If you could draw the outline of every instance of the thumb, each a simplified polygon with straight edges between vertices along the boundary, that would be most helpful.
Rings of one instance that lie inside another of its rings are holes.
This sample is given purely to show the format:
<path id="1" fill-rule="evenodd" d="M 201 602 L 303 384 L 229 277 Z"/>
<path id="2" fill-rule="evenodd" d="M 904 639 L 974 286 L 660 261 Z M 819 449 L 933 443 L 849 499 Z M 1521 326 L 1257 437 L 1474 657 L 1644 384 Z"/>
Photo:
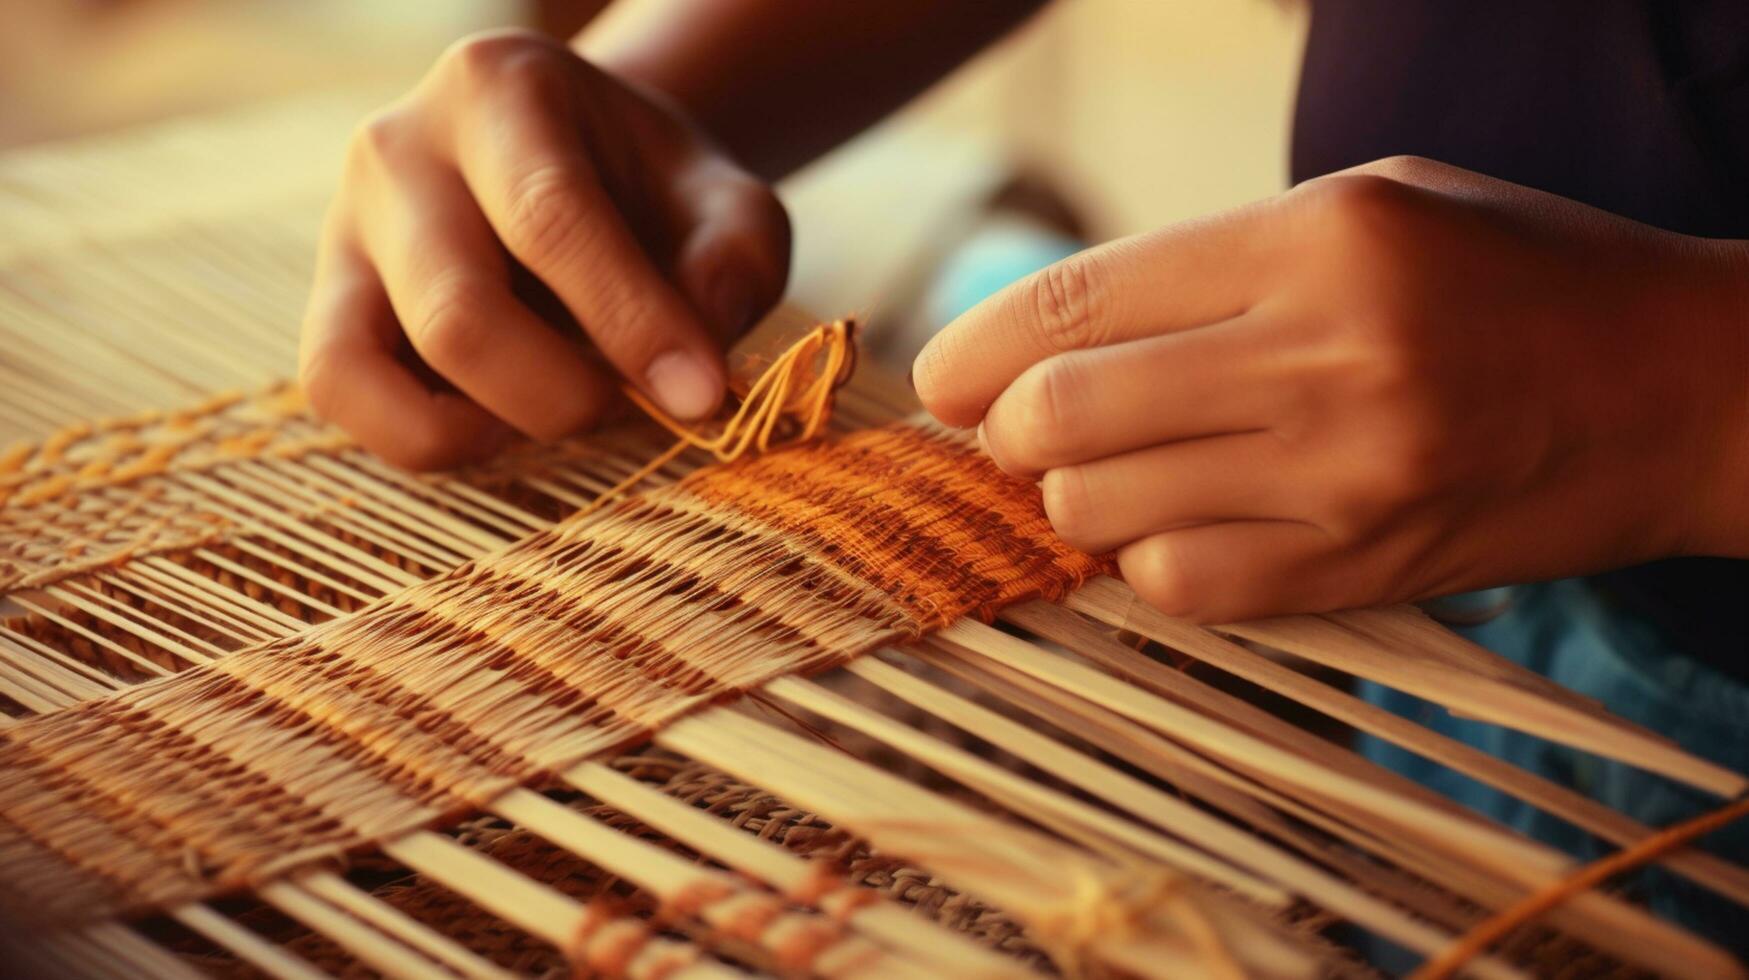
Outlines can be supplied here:
<path id="1" fill-rule="evenodd" d="M 781 299 L 789 274 L 791 231 L 787 213 L 769 186 L 719 158 L 704 166 L 683 191 L 683 219 L 674 262 L 675 281 L 721 342 L 726 344 L 737 337 Z"/>

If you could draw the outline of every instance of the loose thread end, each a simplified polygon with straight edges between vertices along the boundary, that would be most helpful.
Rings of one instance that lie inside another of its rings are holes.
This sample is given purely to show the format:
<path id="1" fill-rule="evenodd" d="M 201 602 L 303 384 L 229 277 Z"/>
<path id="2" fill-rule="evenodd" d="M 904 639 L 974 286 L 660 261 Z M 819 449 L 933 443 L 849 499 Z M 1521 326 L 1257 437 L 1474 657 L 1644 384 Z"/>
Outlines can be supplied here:
<path id="1" fill-rule="evenodd" d="M 708 451 L 720 462 L 730 462 L 752 453 L 761 453 L 814 440 L 824 429 L 834 411 L 836 391 L 846 383 L 856 368 L 855 321 L 847 318 L 815 326 L 774 359 L 754 381 L 738 392 L 739 406 L 725 419 L 696 428 L 678 421 L 629 384 L 622 389 L 630 402 L 678 438 L 675 444 L 597 498 L 577 516 L 598 510 L 692 447 Z"/>

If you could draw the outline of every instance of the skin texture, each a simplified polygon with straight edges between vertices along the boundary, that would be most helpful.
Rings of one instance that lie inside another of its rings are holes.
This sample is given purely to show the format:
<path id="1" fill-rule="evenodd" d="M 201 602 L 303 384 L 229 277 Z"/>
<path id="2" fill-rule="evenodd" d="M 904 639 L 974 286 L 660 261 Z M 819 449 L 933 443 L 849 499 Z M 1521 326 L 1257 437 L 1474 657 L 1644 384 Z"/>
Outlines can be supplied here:
<path id="1" fill-rule="evenodd" d="M 1116 550 L 1125 579 L 1148 601 L 1169 613 L 1208 622 L 1365 605 L 1595 571 L 1681 554 L 1749 555 L 1744 437 L 1749 431 L 1749 335 L 1736 312 L 1744 266 L 1742 244 L 1675 236 L 1543 193 L 1421 159 L 1395 158 L 1325 178 L 1246 207 L 1091 249 L 1014 285 L 958 319 L 919 355 L 913 378 L 926 407 L 947 424 L 980 427 L 985 447 L 1006 471 L 1042 479 L 1045 507 L 1059 534 L 1086 551 Z"/>
<path id="2" fill-rule="evenodd" d="M 300 378 L 316 410 L 389 461 L 414 469 L 444 468 L 484 459 L 519 434 L 544 441 L 586 429 L 617 408 L 619 386 L 629 381 L 680 419 L 706 416 L 721 400 L 726 382 L 721 349 L 777 300 L 788 276 L 790 234 L 787 216 L 769 186 L 722 148 L 730 145 L 769 175 L 796 166 L 878 118 L 1024 18 L 1037 4 L 1028 0 L 987 0 L 944 7 L 932 0 L 898 0 L 876 5 L 796 4 L 783 0 L 641 0 L 620 5 L 570 47 L 524 32 L 496 32 L 466 39 L 447 51 L 417 88 L 358 127 L 325 228 L 300 348 Z"/>
<path id="3" fill-rule="evenodd" d="M 1668 234 L 1565 200 L 1427 161 L 1396 158 L 1316 181 L 1254 205 L 1091 249 L 1006 290 L 957 321 L 920 355 L 913 378 L 926 407 L 947 424 L 976 427 L 1002 467 L 1042 481 L 1047 511 L 1063 537 L 1088 551 L 1115 550 L 1129 584 L 1164 611 L 1207 621 L 1363 605 L 1593 571 L 1681 554 L 1749 555 L 1749 332 L 1743 322 L 1746 245 Z M 301 346 L 301 379 L 316 408 L 386 459 L 411 468 L 443 468 L 488 457 L 518 431 L 537 440 L 570 435 L 611 413 L 623 378 L 683 418 L 708 413 L 723 395 L 722 346 L 777 299 L 788 273 L 788 219 L 765 183 L 867 125 L 1026 17 L 1035 0 L 796 5 L 785 0 L 625 0 L 568 47 L 523 33 L 481 35 L 454 46 L 415 90 L 359 127 L 325 232 Z"/>
<path id="4" fill-rule="evenodd" d="M 443 467 L 488 455 L 515 429 L 537 439 L 555 438 L 592 425 L 609 407 L 622 375 L 682 419 L 702 416 L 717 406 L 725 386 L 720 346 L 777 299 L 788 271 L 788 219 L 767 186 L 735 165 L 664 99 L 607 75 L 556 43 L 512 32 L 474 38 L 451 49 L 409 96 L 363 123 L 350 146 L 341 191 L 328 216 L 301 347 L 301 377 L 315 408 L 392 462 L 415 468 Z"/>

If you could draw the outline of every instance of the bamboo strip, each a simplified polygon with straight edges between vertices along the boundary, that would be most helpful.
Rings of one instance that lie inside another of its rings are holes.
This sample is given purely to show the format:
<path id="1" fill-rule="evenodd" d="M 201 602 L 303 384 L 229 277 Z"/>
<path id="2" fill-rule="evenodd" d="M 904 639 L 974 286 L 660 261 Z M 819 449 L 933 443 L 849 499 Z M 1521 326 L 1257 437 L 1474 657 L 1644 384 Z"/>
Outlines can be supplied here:
<path id="1" fill-rule="evenodd" d="M 482 510 L 495 514 L 522 529 L 514 535 L 519 537 L 528 531 L 544 529 L 549 523 L 464 482 L 456 481 L 445 486 L 448 492 L 473 504 Z M 386 468 L 372 460 L 369 465 L 379 470 Z M 348 456 L 347 461 L 353 465 L 358 465 L 355 456 Z"/>
<path id="2" fill-rule="evenodd" d="M 122 975 L 132 977 L 144 972 L 157 980 L 201 980 L 202 974 L 173 954 L 130 929 L 117 923 L 100 923 L 83 929 L 85 937 L 93 944 L 111 951 L 127 969 Z"/>
<path id="3" fill-rule="evenodd" d="M 1065 946 L 1057 952 L 1071 960 L 1088 954 L 1143 976 L 1202 976 L 1213 966 L 1206 958 L 1171 941 L 1163 923 L 1134 934 L 1106 934 L 1096 946 L 1076 930 L 1090 910 L 1085 906 L 1118 900 L 1109 877 L 1116 867 L 1015 825 L 994 820 L 843 755 L 729 711 L 714 711 L 688 716 L 656 734 L 656 743 L 757 783 L 860 834 L 888 853 L 911 857 L 944 879 L 990 900 L 1026 921 L 1041 940 Z M 1306 964 L 1260 941 L 1246 952 L 1283 976 L 1301 974 Z M 1146 907 L 1158 914 L 1157 899 Z"/>
<path id="4" fill-rule="evenodd" d="M 27 635 L 14 631 L 0 619 L 0 644 L 40 657 L 61 669 L 78 675 L 106 689 L 114 683 L 114 679 L 91 666 L 73 658 Z"/>
<path id="5" fill-rule="evenodd" d="M 367 552 L 330 536 L 321 534 L 306 523 L 220 482 L 207 474 L 189 472 L 177 475 L 181 482 L 217 501 L 222 501 L 237 509 L 238 522 L 268 537 L 271 523 L 286 533 L 272 536 L 275 542 L 298 552 L 300 548 L 290 540 L 299 538 L 353 564 L 349 571 L 350 577 L 370 576 L 361 580 L 386 592 L 419 581 L 418 577 Z M 311 557 L 304 548 L 304 557 Z"/>
<path id="6" fill-rule="evenodd" d="M 1314 840 L 1299 824 L 1328 832 L 1336 840 L 1355 846 L 1357 853 L 1378 853 L 1379 841 L 1366 832 L 1307 807 L 1242 774 L 1221 767 L 1136 724 L 1044 684 L 1031 677 L 987 662 L 978 665 L 927 646 L 912 651 L 932 666 L 974 684 L 1043 719 L 1212 806 L 1319 863 L 1343 873 L 1362 887 L 1391 895 L 1416 914 L 1454 929 L 1468 928 L 1478 918 L 1455 899 L 1416 879 L 1412 890 L 1395 887 L 1400 873 L 1351 856 L 1350 851 Z M 1277 810 L 1298 822 L 1293 824 L 1277 815 Z"/>
<path id="7" fill-rule="evenodd" d="M 239 550 L 312 583 L 328 588 L 362 602 L 367 602 L 383 594 L 385 589 L 373 593 L 342 582 L 327 574 L 300 563 L 294 558 L 279 554 L 246 539 L 237 539 L 230 543 Z"/>
<path id="8" fill-rule="evenodd" d="M 40 713 L 51 711 L 58 707 L 64 694 L 8 663 L 0 663 L 0 693 L 33 712 Z"/>
<path id="9" fill-rule="evenodd" d="M 356 472 L 362 476 L 393 487 L 411 498 L 429 501 L 428 506 L 439 512 L 459 515 L 458 522 L 469 526 L 480 540 L 511 542 L 530 531 L 544 528 L 546 523 L 524 513 L 514 521 L 498 511 L 486 508 L 460 491 L 475 489 L 458 480 L 416 479 L 407 474 L 389 470 L 380 464 L 371 465 L 361 455 L 347 454 L 336 458 L 314 457 L 310 463 L 327 471 Z M 520 513 L 515 507 L 508 510 Z"/>
<path id="10" fill-rule="evenodd" d="M 1279 888 L 1234 867 L 1226 859 L 1212 860 L 1206 852 L 1185 847 L 1066 795 L 1054 791 L 900 723 L 808 681 L 784 677 L 767 682 L 763 691 L 886 743 L 1037 822 L 1041 815 L 1055 815 L 1075 829 L 1101 834 L 1139 854 L 1222 885 L 1266 907 L 1282 909 L 1289 897 Z M 891 683 L 906 695 L 927 699 L 927 695 L 880 671 L 880 662 L 866 658 L 845 668 L 884 687 Z M 1116 785 L 1109 783 L 1102 788 L 1112 792 Z"/>
<path id="11" fill-rule="evenodd" d="M 1368 783 L 1321 766 L 1253 736 L 1204 718 L 1178 705 L 1085 666 L 1045 653 L 1025 642 L 967 619 L 939 631 L 936 641 L 956 651 L 1000 661 L 1195 746 L 1203 753 L 1259 771 L 1331 806 L 1369 811 L 1424 847 L 1453 849 L 1473 866 L 1527 889 L 1539 887 L 1563 873 L 1571 863 L 1551 850 L 1483 824 L 1457 819 L 1444 811 L 1386 793 Z M 1567 908 L 1589 942 L 1648 968 L 1669 970 L 1674 954 L 1679 972 L 1693 976 L 1736 975 L 1735 961 L 1716 947 L 1614 899 L 1593 892 L 1574 900 Z"/>
<path id="12" fill-rule="evenodd" d="M 391 977 L 417 980 L 453 978 L 454 974 L 399 943 L 305 891 L 286 882 L 263 884 L 255 893 L 266 902 L 334 942 L 363 962 Z"/>
<path id="13" fill-rule="evenodd" d="M 303 461 L 303 469 L 328 476 L 330 486 L 344 486 L 371 496 L 385 505 L 384 514 L 411 529 L 417 528 L 432 534 L 441 534 L 450 548 L 459 554 L 473 555 L 508 545 L 519 535 L 485 529 L 425 502 L 397 485 L 374 477 L 356 468 L 342 465 L 331 458 L 312 456 Z M 290 469 L 294 464 L 284 460 L 275 462 L 281 469 Z"/>
<path id="14" fill-rule="evenodd" d="M 821 868 L 764 839 L 741 832 L 712 816 L 602 764 L 587 761 L 561 774 L 561 778 L 572 786 L 715 859 L 752 876 L 785 895 L 800 898 L 819 891 Z M 852 908 L 846 919 L 864 933 L 917 959 L 931 961 L 942 973 L 978 977 L 1019 977 L 1031 972 L 954 932 L 937 926 L 884 900 Z M 842 890 L 824 892 L 822 898 L 845 894 Z M 822 908 L 821 898 L 812 896 L 810 903 Z"/>
<path id="15" fill-rule="evenodd" d="M 386 853 L 491 913 L 566 952 L 584 927 L 587 910 L 579 903 L 449 839 L 433 833 L 418 833 L 384 845 Z M 646 950 L 626 973 L 635 979 L 642 975 L 637 963 L 677 962 L 685 952 L 698 958 L 664 975 L 687 980 L 734 980 L 742 974 L 699 954 L 692 946 L 657 937 L 646 942 Z"/>
<path id="16" fill-rule="evenodd" d="M 344 483 L 329 477 L 311 463 L 318 457 L 295 460 L 260 460 L 251 464 L 252 472 L 290 488 L 302 488 L 315 499 L 348 507 L 350 512 L 380 532 L 406 538 L 445 563 L 437 566 L 445 569 L 509 541 L 490 538 L 484 545 L 466 535 L 458 535 L 452 528 L 453 518 L 425 507 L 417 500 L 362 479 Z"/>
<path id="17" fill-rule="evenodd" d="M 239 959 L 278 980 L 330 980 L 327 975 L 293 954 L 275 945 L 204 905 L 190 904 L 171 909 L 170 915 L 185 926 L 232 953 Z"/>
<path id="18" fill-rule="evenodd" d="M 330 525 L 345 531 L 385 551 L 415 562 L 433 572 L 451 568 L 465 560 L 460 554 L 448 553 L 410 535 L 401 533 L 351 506 L 346 501 L 324 498 L 305 488 L 295 486 L 246 465 L 225 468 L 221 473 L 226 482 L 289 513 L 310 515 Z"/>
<path id="19" fill-rule="evenodd" d="M 667 850 L 612 829 L 528 790 L 511 790 L 492 803 L 493 811 L 596 865 L 656 895 L 666 905 L 696 917 L 723 935 L 756 944 L 762 959 L 827 976 L 867 977 L 913 973 L 922 965 L 899 952 L 878 947 L 861 938 L 840 933 L 835 923 L 816 915 L 782 911 L 778 896 L 742 885 L 736 878 L 699 866 Z M 814 943 L 825 944 L 816 953 L 808 950 Z M 831 968 L 834 960 L 842 961 L 842 967 Z"/>
<path id="20" fill-rule="evenodd" d="M 1312 736 L 1274 714 L 1203 681 L 1184 671 L 1171 669 L 1140 657 L 1101 633 L 1096 627 L 1072 613 L 1055 616 L 1027 607 L 1012 611 L 1012 621 L 1095 662 L 1173 702 L 1218 719 L 1323 766 L 1462 819 L 1482 824 L 1484 819 L 1425 786 L 1368 761 L 1345 748 Z"/>
<path id="21" fill-rule="evenodd" d="M 25 647 L 12 641 L 9 634 L 0 631 L 0 658 L 14 669 L 50 687 L 58 697 L 72 702 L 104 694 L 109 688 L 93 681 L 84 673 L 68 669 L 66 664 L 78 663 L 69 659 L 47 659 L 34 655 Z"/>
<path id="22" fill-rule="evenodd" d="M 513 975 L 469 949 L 385 902 L 351 885 L 338 875 L 330 872 L 319 872 L 301 877 L 296 883 L 312 894 L 376 928 L 462 976 L 474 980 L 511 980 Z"/>
<path id="23" fill-rule="evenodd" d="M 167 583 L 141 562 L 123 572 L 99 572 L 87 582 L 71 579 L 46 587 L 43 592 L 71 604 L 74 592 L 111 610 L 112 614 L 132 620 L 138 627 L 117 626 L 137 637 L 176 655 L 178 647 L 190 647 L 209 659 L 225 655 L 227 647 L 190 633 L 185 629 L 115 594 L 119 592 L 158 607 L 173 616 L 190 622 L 228 639 L 239 646 L 260 640 L 265 635 L 237 617 L 208 607 L 200 596 L 191 594 L 179 583 Z M 103 618 L 103 614 L 87 609 L 92 614 Z"/>
<path id="24" fill-rule="evenodd" d="M 1273 879 L 1332 912 L 1427 956 L 1439 952 L 1453 936 L 1427 927 L 1342 882 L 1160 790 L 1124 774 L 975 703 L 944 690 L 871 656 L 846 665 L 846 669 L 996 746 L 1164 830 L 1173 831 L 1265 879 Z M 1519 974 L 1498 961 L 1472 964 L 1478 976 L 1507 977 Z"/>
<path id="25" fill-rule="evenodd" d="M 13 595 L 8 598 L 21 608 L 34 613 L 126 660 L 150 676 L 164 676 L 171 672 L 161 666 L 140 656 L 132 651 L 74 622 L 43 606 L 17 595 Z M 194 664 L 209 662 L 210 658 L 187 648 L 180 648 L 183 658 Z"/>
<path id="26" fill-rule="evenodd" d="M 1321 712 L 1358 729 L 1389 740 L 1485 784 L 1511 794 L 1614 843 L 1625 846 L 1652 834 L 1652 830 L 1578 793 L 1337 690 L 1202 629 L 1175 621 L 1146 607 L 1126 605 L 1121 613 L 1096 592 L 1070 598 L 1068 608 L 1083 611 L 1115 626 L 1130 629 Z M 1742 904 L 1749 904 L 1749 870 L 1693 849 L 1664 856 L 1662 864 Z M 1004 613 L 1004 617 L 1057 641 L 1068 643 L 1070 611 L 1033 602 Z M 1128 675 L 1146 672 L 1137 655 L 1120 644 L 1083 643 L 1072 648 Z"/>
<path id="27" fill-rule="evenodd" d="M 454 841 L 435 833 L 421 832 L 385 843 L 382 850 L 394 859 L 480 905 L 485 910 L 562 950 L 567 949 L 583 920 L 584 905 Z"/>
<path id="28" fill-rule="evenodd" d="M 191 621 L 228 639 L 238 646 L 245 646 L 274 634 L 263 630 L 253 619 L 224 604 L 213 602 L 211 597 L 178 576 L 169 575 L 147 558 L 131 563 L 122 571 L 98 573 L 96 583 L 121 591 L 167 610 L 172 614 Z M 187 632 L 124 602 L 115 602 L 114 597 L 104 596 L 125 613 L 143 621 L 148 620 L 175 639 L 195 647 L 209 657 L 223 656 L 228 650 L 219 644 L 191 636 Z M 61 586 L 52 586 L 48 589 L 83 587 L 76 581 L 67 581 Z"/>
<path id="29" fill-rule="evenodd" d="M 208 662 L 225 653 L 222 647 L 160 620 L 151 628 L 138 621 L 146 618 L 141 611 L 75 583 L 69 586 L 49 586 L 43 592 L 67 605 L 88 613 L 128 634 L 181 657 L 186 653 L 198 656 L 197 662 Z M 238 632 L 206 610 L 201 610 L 172 595 L 148 591 L 130 580 L 104 578 L 99 580 L 191 619 L 243 646 L 262 638 L 259 634 Z M 97 595 L 101 602 L 92 602 L 74 593 L 73 589 L 84 589 Z"/>
<path id="30" fill-rule="evenodd" d="M 192 551 L 194 557 L 287 598 L 326 617 L 342 615 L 342 610 L 301 590 L 294 589 L 251 568 L 205 548 Z"/>
<path id="31" fill-rule="evenodd" d="M 276 636 L 302 629 L 307 625 L 303 620 L 285 613 L 275 604 L 256 600 L 239 590 L 222 584 L 214 578 L 197 574 L 185 566 L 161 556 L 149 556 L 139 561 L 139 565 L 167 577 L 179 580 L 191 596 L 198 596 L 238 611 L 269 636 Z"/>
<path id="32" fill-rule="evenodd" d="M 1644 733 L 1616 719 L 1607 719 L 1516 685 L 1453 667 L 1442 659 L 1404 656 L 1330 619 L 1306 616 L 1221 626 L 1221 630 L 1408 693 L 1469 716 L 1615 759 L 1728 798 L 1749 789 L 1746 777 L 1680 750 L 1666 740 Z M 1094 584 L 1094 588 L 1126 588 L 1111 580 Z"/>

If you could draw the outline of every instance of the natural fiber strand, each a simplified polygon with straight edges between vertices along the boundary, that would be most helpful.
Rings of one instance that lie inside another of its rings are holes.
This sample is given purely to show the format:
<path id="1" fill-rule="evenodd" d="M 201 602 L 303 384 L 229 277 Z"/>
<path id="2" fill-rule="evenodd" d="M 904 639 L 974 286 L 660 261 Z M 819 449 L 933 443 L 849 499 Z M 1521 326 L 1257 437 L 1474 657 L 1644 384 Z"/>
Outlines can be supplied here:
<path id="1" fill-rule="evenodd" d="M 1676 824 L 1637 843 L 1582 867 L 1564 879 L 1535 892 L 1479 924 L 1410 975 L 1410 980 L 1445 980 L 1455 974 L 1466 963 L 1508 934 L 1566 901 L 1604 883 L 1613 877 L 1639 867 L 1749 815 L 1749 798 L 1739 798 L 1723 806 Z"/>

